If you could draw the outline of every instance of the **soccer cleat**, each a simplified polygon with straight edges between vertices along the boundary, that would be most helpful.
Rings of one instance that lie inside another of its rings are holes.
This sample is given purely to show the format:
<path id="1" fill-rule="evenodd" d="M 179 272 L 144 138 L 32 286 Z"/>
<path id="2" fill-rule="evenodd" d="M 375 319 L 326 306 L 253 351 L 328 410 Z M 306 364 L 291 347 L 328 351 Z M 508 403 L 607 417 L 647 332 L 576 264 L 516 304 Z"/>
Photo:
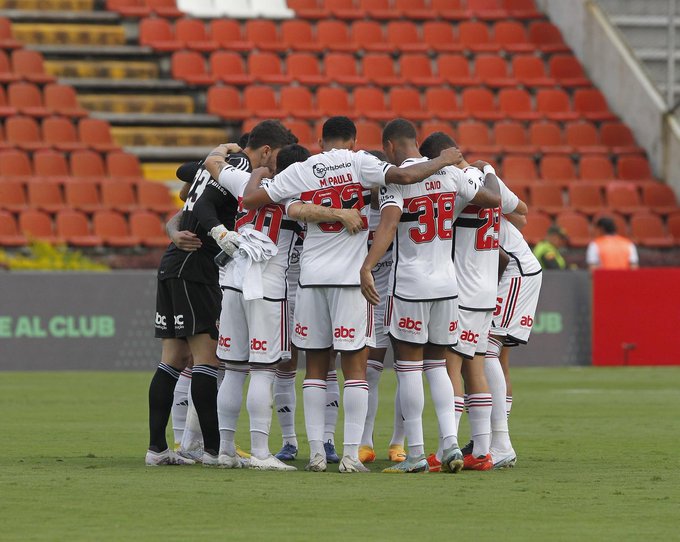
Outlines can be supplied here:
<path id="1" fill-rule="evenodd" d="M 284 463 L 271 454 L 264 460 L 259 459 L 254 456 L 250 457 L 250 463 L 249 468 L 256 470 L 279 471 L 297 471 L 296 467 Z"/>
<path id="2" fill-rule="evenodd" d="M 515 466 L 517 460 L 518 459 L 513 449 L 510 453 L 504 454 L 497 454 L 491 453 L 493 464 L 493 469 L 497 469 L 512 468 Z"/>
<path id="3" fill-rule="evenodd" d="M 190 459 L 198 463 L 202 462 L 203 450 L 203 446 L 202 441 L 193 441 L 189 446 L 184 448 L 180 447 L 176 452 L 179 456 Z"/>
<path id="4" fill-rule="evenodd" d="M 204 467 L 212 468 L 213 467 L 222 467 L 219 461 L 219 456 L 210 454 L 204 451 L 201 462 Z"/>
<path id="5" fill-rule="evenodd" d="M 395 464 L 383 470 L 382 473 L 396 473 L 400 474 L 407 473 L 414 473 L 429 472 L 429 467 L 428 462 L 424 454 L 414 458 L 408 457 L 403 461 Z"/>
<path id="6" fill-rule="evenodd" d="M 463 469 L 468 470 L 485 471 L 493 469 L 494 465 L 490 454 L 483 456 L 475 457 L 471 454 L 467 456 L 464 456 L 464 464 Z"/>
<path id="7" fill-rule="evenodd" d="M 243 459 L 249 459 L 251 458 L 251 454 L 243 450 L 237 445 L 236 446 L 236 454 Z"/>
<path id="8" fill-rule="evenodd" d="M 429 470 L 429 472 L 439 472 L 441 471 L 442 463 L 436 458 L 436 454 L 433 453 L 428 456 L 427 459 Z"/>
<path id="9" fill-rule="evenodd" d="M 220 454 L 218 458 L 218 464 L 219 468 L 236 469 L 243 468 L 244 464 L 243 459 L 236 454 L 234 455 L 224 454 Z"/>
<path id="10" fill-rule="evenodd" d="M 145 462 L 146 466 L 155 466 L 178 465 L 191 465 L 195 464 L 195 461 L 178 455 L 169 448 L 162 452 L 155 452 L 148 450 L 145 457 Z"/>
<path id="11" fill-rule="evenodd" d="M 317 472 L 325 472 L 327 468 L 327 463 L 325 455 L 321 454 L 316 454 L 312 457 L 311 457 L 309 462 L 305 468 L 306 471 Z"/>
<path id="12" fill-rule="evenodd" d="M 359 451 L 359 460 L 363 463 L 371 463 L 375 461 L 376 455 L 374 450 L 371 446 L 363 445 L 365 446 L 360 446 Z"/>
<path id="13" fill-rule="evenodd" d="M 442 455 L 441 470 L 443 472 L 458 473 L 464 467 L 464 458 L 460 448 L 456 445 L 455 445 L 443 451 Z"/>
<path id="14" fill-rule="evenodd" d="M 278 459 L 284 461 L 290 461 L 295 460 L 298 452 L 298 448 L 290 443 L 286 442 L 281 449 L 275 456 Z"/>
<path id="15" fill-rule="evenodd" d="M 464 457 L 472 454 L 473 453 L 474 441 L 470 440 L 461 450 L 462 453 Z"/>
<path id="16" fill-rule="evenodd" d="M 360 460 L 351 458 L 350 456 L 343 456 L 342 460 L 340 461 L 339 470 L 340 473 L 366 473 L 371 471 L 368 468 L 364 466 Z"/>
<path id="17" fill-rule="evenodd" d="M 339 463 L 340 459 L 337 453 L 333 442 L 330 440 L 324 443 L 324 448 L 326 456 L 326 463 Z"/>
<path id="18" fill-rule="evenodd" d="M 406 460 L 407 456 L 406 452 L 403 445 L 394 444 L 389 446 L 388 453 L 388 460 L 392 462 L 398 463 Z"/>

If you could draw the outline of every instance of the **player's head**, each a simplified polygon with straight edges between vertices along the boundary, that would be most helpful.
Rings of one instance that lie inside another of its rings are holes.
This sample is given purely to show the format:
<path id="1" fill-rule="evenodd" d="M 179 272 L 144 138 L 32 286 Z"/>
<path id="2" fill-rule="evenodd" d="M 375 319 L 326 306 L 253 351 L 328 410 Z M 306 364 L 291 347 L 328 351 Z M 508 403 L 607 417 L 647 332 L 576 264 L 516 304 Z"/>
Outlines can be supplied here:
<path id="1" fill-rule="evenodd" d="M 251 130 L 245 150 L 252 164 L 253 168 L 262 167 L 267 167 L 274 173 L 276 166 L 276 160 L 278 153 L 284 146 L 297 143 L 297 137 L 279 121 L 275 120 L 265 120 L 258 124 Z"/>
<path id="2" fill-rule="evenodd" d="M 185 183 L 180 190 L 179 197 L 182 201 L 186 201 L 191 186 L 197 173 L 201 166 L 201 162 L 188 162 L 179 166 L 176 172 L 177 178 Z"/>
<path id="3" fill-rule="evenodd" d="M 437 131 L 429 135 L 422 143 L 420 147 L 420 153 L 424 156 L 430 159 L 438 157 L 443 150 L 450 148 L 457 148 L 457 144 L 453 138 L 443 132 Z"/>
<path id="4" fill-rule="evenodd" d="M 553 225 L 548 228 L 546 236 L 546 240 L 555 246 L 559 248 L 565 246 L 568 242 L 568 235 L 564 229 L 557 225 Z"/>
<path id="5" fill-rule="evenodd" d="M 240 137 L 237 143 L 238 143 L 239 147 L 243 149 L 247 146 L 249 137 L 250 136 L 250 132 L 244 132 Z"/>
<path id="6" fill-rule="evenodd" d="M 305 147 L 298 144 L 292 144 L 284 147 L 278 153 L 276 161 L 276 171 L 278 174 L 294 163 L 306 161 L 311 155 L 310 151 Z"/>
<path id="7" fill-rule="evenodd" d="M 613 219 L 608 217 L 601 217 L 595 224 L 596 228 L 599 235 L 616 235 L 617 231 L 616 225 Z"/>
<path id="8" fill-rule="evenodd" d="M 398 118 L 389 122 L 383 129 L 382 138 L 383 150 L 388 160 L 395 164 L 399 164 L 407 157 L 411 156 L 414 150 L 417 151 L 417 133 L 415 127 L 412 123 L 404 119 Z"/>
<path id="9" fill-rule="evenodd" d="M 357 133 L 355 124 L 352 120 L 344 116 L 337 116 L 328 118 L 323 125 L 321 138 L 318 143 L 325 152 L 334 148 L 353 150 L 356 143 L 356 137 Z"/>

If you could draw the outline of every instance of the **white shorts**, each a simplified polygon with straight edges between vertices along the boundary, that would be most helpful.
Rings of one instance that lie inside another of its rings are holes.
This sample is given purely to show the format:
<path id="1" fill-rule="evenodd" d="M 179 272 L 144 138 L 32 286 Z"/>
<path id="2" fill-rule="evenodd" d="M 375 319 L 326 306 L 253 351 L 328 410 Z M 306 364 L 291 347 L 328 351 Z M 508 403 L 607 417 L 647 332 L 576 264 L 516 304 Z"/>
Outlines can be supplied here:
<path id="1" fill-rule="evenodd" d="M 392 337 L 400 341 L 419 344 L 429 343 L 444 346 L 451 346 L 456 344 L 458 339 L 458 298 L 433 301 L 424 301 L 420 302 L 403 300 L 389 295 L 386 308 L 385 325 Z"/>
<path id="2" fill-rule="evenodd" d="M 530 276 L 509 276 L 503 275 L 498 287 L 497 306 L 493 316 L 493 321 L 490 334 L 497 336 L 504 337 L 509 344 L 527 344 L 534 321 L 542 280 L 542 273 Z"/>
<path id="3" fill-rule="evenodd" d="M 338 351 L 356 351 L 368 346 L 374 346 L 373 333 L 373 308 L 366 300 L 358 287 L 320 287 L 298 288 L 297 292 L 295 314 L 295 325 L 293 331 L 293 342 L 299 349 L 326 349 L 332 347 Z"/>
<path id="4" fill-rule="evenodd" d="M 380 296 L 380 303 L 374 307 L 374 316 L 375 328 L 374 332 L 376 348 L 388 348 L 390 343 L 387 329 L 384 324 L 385 320 L 385 310 L 389 288 L 388 284 L 392 263 L 391 253 L 388 251 L 389 258 L 383 258 L 373 270 L 373 275 L 376 289 Z"/>
<path id="5" fill-rule="evenodd" d="M 475 311 L 459 308 L 459 331 L 458 343 L 456 347 L 451 349 L 456 353 L 467 359 L 471 359 L 477 354 L 485 355 L 488 343 L 488 336 L 492 321 L 493 311 Z"/>
<path id="6" fill-rule="evenodd" d="M 217 357 L 224 361 L 246 361 L 257 364 L 273 364 L 285 357 L 290 358 L 289 328 L 287 302 L 285 300 L 275 301 L 260 299 L 245 301 L 241 292 L 225 288 L 223 293 L 217 352 Z"/>

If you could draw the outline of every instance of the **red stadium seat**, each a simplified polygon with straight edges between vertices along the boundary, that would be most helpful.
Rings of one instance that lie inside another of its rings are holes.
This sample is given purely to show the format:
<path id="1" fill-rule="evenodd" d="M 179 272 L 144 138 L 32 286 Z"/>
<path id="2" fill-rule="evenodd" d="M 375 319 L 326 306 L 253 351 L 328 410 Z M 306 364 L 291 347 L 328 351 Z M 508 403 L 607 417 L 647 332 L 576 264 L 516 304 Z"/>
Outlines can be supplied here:
<path id="1" fill-rule="evenodd" d="M 509 155 L 504 157 L 503 161 L 502 172 L 503 179 L 514 186 L 532 185 L 539 179 L 536 165 L 533 159 L 527 156 L 517 155 Z"/>
<path id="2" fill-rule="evenodd" d="M 111 180 L 115 182 L 121 182 L 136 183 L 144 181 L 142 169 L 139 160 L 136 155 L 120 151 L 109 152 L 106 156 L 106 169 Z"/>
<path id="3" fill-rule="evenodd" d="M 44 181 L 52 181 L 56 183 L 62 183 L 66 181 L 70 174 L 67 160 L 63 153 L 49 149 L 34 153 L 33 158 L 34 171 L 36 177 Z"/>
<path id="4" fill-rule="evenodd" d="M 578 153 L 585 154 L 603 154 L 608 152 L 608 148 L 600 144 L 599 138 L 599 134 L 595 125 L 589 122 L 581 121 L 580 122 L 570 123 L 566 125 L 565 131 L 567 144 L 575 148 Z"/>
<path id="5" fill-rule="evenodd" d="M 642 186 L 642 203 L 656 213 L 661 214 L 667 214 L 678 210 L 678 207 L 675 195 L 671 187 L 665 184 L 653 182 L 655 183 L 647 183 Z"/>
<path id="6" fill-rule="evenodd" d="M 637 144 L 629 127 L 619 122 L 607 122 L 601 124 L 600 131 L 600 135 L 602 144 L 610 148 L 611 151 L 617 154 L 639 154 L 643 151 Z"/>
<path id="7" fill-rule="evenodd" d="M 657 248 L 669 248 L 673 246 L 674 242 L 672 238 L 667 234 L 660 218 L 656 215 L 649 213 L 639 213 L 632 216 L 630 220 L 631 232 L 634 242 L 644 247 Z"/>
<path id="8" fill-rule="evenodd" d="M 16 222 L 12 214 L 0 210 L 0 246 L 16 247 L 25 245 L 27 243 L 27 239 L 19 233 Z"/>
<path id="9" fill-rule="evenodd" d="M 319 113 L 314 106 L 312 93 L 305 87 L 295 87 L 289 86 L 281 89 L 280 98 L 280 107 L 289 115 L 301 119 L 318 119 Z"/>
<path id="10" fill-rule="evenodd" d="M 541 121 L 543 122 L 532 123 L 530 127 L 530 140 L 531 144 L 537 146 L 541 153 L 548 153 L 557 154 L 555 153 L 571 154 L 573 151 L 572 147 L 567 146 L 561 129 L 557 123 L 548 121 Z"/>
<path id="11" fill-rule="evenodd" d="M 17 114 L 16 108 L 8 105 L 8 102 L 4 88 L 0 84 L 0 118 L 13 116 Z"/>
<path id="12" fill-rule="evenodd" d="M 363 19 L 366 15 L 365 11 L 357 7 L 355 0 L 324 0 L 324 7 L 329 10 L 334 17 L 338 19 L 349 20 Z"/>
<path id="13" fill-rule="evenodd" d="M 246 21 L 245 26 L 245 39 L 255 44 L 256 48 L 265 51 L 284 51 L 288 47 L 281 41 L 276 24 L 273 20 L 267 19 L 255 19 Z"/>
<path id="14" fill-rule="evenodd" d="M 587 119 L 597 121 L 616 120 L 616 116 L 609 110 L 605 99 L 602 93 L 596 89 L 577 89 L 574 94 L 574 109 Z"/>
<path id="15" fill-rule="evenodd" d="M 4 84 L 14 82 L 21 80 L 21 77 L 17 74 L 13 73 L 12 70 L 9 58 L 6 52 L 0 49 L 0 84 Z M 0 21 L 2 21 L 1 17 Z"/>
<path id="16" fill-rule="evenodd" d="M 494 26 L 494 40 L 502 49 L 511 53 L 515 53 L 534 52 L 535 47 L 529 40 L 525 27 L 521 24 L 515 21 L 499 21 Z"/>
<path id="17" fill-rule="evenodd" d="M 581 214 L 571 211 L 562 211 L 557 217 L 556 221 L 557 225 L 565 231 L 568 237 L 568 242 L 571 247 L 580 248 L 585 248 L 589 243 L 591 239 L 590 226 L 588 219 Z"/>
<path id="18" fill-rule="evenodd" d="M 614 179 L 614 172 L 612 164 L 608 156 L 600 155 L 594 155 L 590 156 L 586 155 L 581 157 L 580 164 L 580 173 L 579 177 L 583 180 L 596 183 L 605 184 Z"/>
<path id="19" fill-rule="evenodd" d="M 475 62 L 475 75 L 481 80 L 483 84 L 492 87 L 504 87 L 517 85 L 517 80 L 510 76 L 508 72 L 508 65 L 505 59 L 497 55 L 477 55 Z"/>
<path id="20" fill-rule="evenodd" d="M 428 48 L 427 44 L 422 40 L 418 32 L 418 27 L 413 22 L 407 21 L 393 21 L 388 23 L 387 28 L 387 42 L 392 45 L 393 49 L 405 52 L 418 52 L 423 53 L 427 52 Z"/>
<path id="21" fill-rule="evenodd" d="M 494 140 L 496 145 L 500 146 L 502 152 L 516 154 L 527 154 L 531 155 L 535 154 L 539 149 L 535 146 L 530 144 L 527 131 L 522 123 L 515 121 L 505 121 L 494 124 Z"/>
<path id="22" fill-rule="evenodd" d="M 287 58 L 287 73 L 292 79 L 302 84 L 316 86 L 328 83 L 328 77 L 322 74 L 319 66 L 319 62 L 316 56 L 310 53 L 290 53 Z M 332 53 L 327 53 L 326 60 Z"/>
<path id="23" fill-rule="evenodd" d="M 97 184 L 86 180 L 72 180 L 64 184 L 65 197 L 65 201 L 68 207 L 77 210 L 89 213 L 102 209 L 102 207 Z"/>
<path id="24" fill-rule="evenodd" d="M 79 150 L 71 153 L 70 158 L 70 168 L 72 176 L 91 181 L 101 182 L 105 179 L 106 175 L 104 164 L 100 154 L 91 150 Z"/>
<path id="25" fill-rule="evenodd" d="M 50 213 L 55 213 L 66 208 L 60 184 L 55 182 L 45 182 L 42 180 L 27 183 L 28 195 L 28 200 L 32 208 L 41 210 Z"/>
<path id="26" fill-rule="evenodd" d="M 642 207 L 639 194 L 636 187 L 633 183 L 615 182 L 609 184 L 606 189 L 607 205 L 611 210 L 624 214 L 631 214 L 640 211 L 647 210 Z"/>
<path id="27" fill-rule="evenodd" d="M 393 111 L 387 107 L 385 93 L 381 90 L 375 87 L 356 87 L 353 94 L 354 102 L 354 115 L 374 120 L 387 121 L 394 117 Z"/>
<path id="28" fill-rule="evenodd" d="M 312 26 L 308 21 L 300 20 L 288 20 L 281 23 L 281 39 L 283 44 L 289 49 L 294 51 L 313 52 L 320 52 L 322 48 L 315 38 Z"/>
<path id="29" fill-rule="evenodd" d="M 474 121 L 461 122 L 458 126 L 458 145 L 462 148 L 464 153 L 471 153 L 487 155 L 495 155 L 500 152 L 500 148 L 493 144 L 489 128 L 485 123 Z"/>
<path id="30" fill-rule="evenodd" d="M 138 207 L 132 185 L 128 183 L 124 183 L 111 182 L 101 184 L 101 190 L 102 204 L 107 208 L 126 213 L 133 211 Z"/>
<path id="31" fill-rule="evenodd" d="M 268 86 L 263 86 L 250 86 L 245 89 L 243 94 L 245 110 L 250 114 L 262 118 L 284 118 L 286 113 L 280 110 L 276 97 L 272 88 Z"/>
<path id="32" fill-rule="evenodd" d="M 431 121 L 426 121 L 421 124 L 420 131 L 419 135 L 420 137 L 419 141 L 421 142 L 427 137 L 431 134 L 435 132 L 442 132 L 448 135 L 455 140 L 455 132 L 451 123 L 437 120 L 429 120 Z"/>
<path id="33" fill-rule="evenodd" d="M 459 52 L 463 50 L 462 46 L 457 40 L 453 30 L 453 26 L 449 23 L 441 21 L 431 21 L 423 24 L 422 28 L 423 36 L 423 42 L 431 49 L 438 52 Z"/>
<path id="34" fill-rule="evenodd" d="M 389 0 L 358 0 L 359 4 L 359 7 L 367 13 L 370 19 L 385 20 L 402 17 L 402 13 L 393 8 Z"/>
<path id="35" fill-rule="evenodd" d="M 42 54 L 32 50 L 20 49 L 12 52 L 11 57 L 12 65 L 14 73 L 29 81 L 40 84 L 51 83 L 55 81 L 55 77 L 45 73 Z"/>
<path id="36" fill-rule="evenodd" d="M 587 182 L 582 182 L 573 184 L 568 187 L 570 206 L 574 209 L 580 212 L 591 215 L 595 214 L 601 211 L 605 205 L 601 185 Z"/>
<path id="37" fill-rule="evenodd" d="M 177 206 L 173 201 L 171 196 L 167 188 L 164 184 L 152 182 L 143 182 L 138 185 L 137 199 L 140 207 L 146 209 L 159 213 L 177 212 Z"/>
<path id="38" fill-rule="evenodd" d="M 585 74 L 582 67 L 577 59 L 571 55 L 553 55 L 549 61 L 550 73 L 558 82 L 562 87 L 578 87 L 591 86 L 591 82 Z"/>
<path id="39" fill-rule="evenodd" d="M 535 184 L 530 187 L 531 201 L 532 208 L 535 208 L 550 215 L 555 215 L 564 210 L 564 203 L 562 195 L 562 189 L 558 186 L 554 184 Z"/>
<path id="40" fill-rule="evenodd" d="M 144 46 L 148 46 L 157 51 L 177 51 L 183 48 L 184 44 L 176 38 L 173 27 L 168 20 L 161 18 L 145 18 L 140 21 L 139 26 L 139 43 Z"/>
<path id="41" fill-rule="evenodd" d="M 206 72 L 206 67 L 204 58 L 200 53 L 193 51 L 178 51 L 172 54 L 171 63 L 171 72 L 174 79 L 182 80 L 191 85 L 203 86 L 212 84 L 216 81 L 214 76 Z"/>
<path id="42" fill-rule="evenodd" d="M 561 34 L 558 28 L 550 22 L 542 21 L 536 21 L 529 24 L 529 38 L 531 42 L 543 52 L 550 53 L 569 52 L 569 48 L 564 42 Z"/>
<path id="43" fill-rule="evenodd" d="M 390 90 L 390 102 L 391 108 L 398 116 L 415 120 L 426 120 L 432 117 L 432 113 L 423 109 L 420 93 L 415 88 L 407 87 L 397 87 Z"/>
<path id="44" fill-rule="evenodd" d="M 308 122 L 301 120 L 291 120 L 286 122 L 286 126 L 299 140 L 300 144 L 307 147 L 316 144 L 316 142 L 313 136 L 311 128 Z"/>
<path id="45" fill-rule="evenodd" d="M 569 97 L 566 92 L 560 89 L 542 89 L 537 92 L 536 102 L 537 104 L 537 110 L 551 120 L 562 121 L 577 120 L 581 115 L 571 109 Z"/>
<path id="46" fill-rule="evenodd" d="M 295 10 L 297 16 L 304 19 L 321 19 L 328 18 L 330 12 L 324 7 L 319 5 L 318 0 L 288 0 L 287 3 L 289 8 Z"/>
<path id="47" fill-rule="evenodd" d="M 456 92 L 451 89 L 443 87 L 433 87 L 426 90 L 425 96 L 427 109 L 435 118 L 446 120 L 460 120 L 468 118 L 468 114 L 460 109 Z"/>
<path id="48" fill-rule="evenodd" d="M 130 235 L 128 224 L 123 216 L 117 212 L 109 211 L 99 211 L 94 214 L 93 220 L 94 234 L 101 237 L 105 245 L 112 247 L 133 247 L 140 244 L 140 238 Z"/>
<path id="49" fill-rule="evenodd" d="M 43 141 L 40 128 L 38 124 L 32 117 L 13 116 L 6 119 L 5 123 L 6 137 L 8 143 L 25 150 L 34 151 L 50 146 Z"/>
<path id="50" fill-rule="evenodd" d="M 356 45 L 351 40 L 348 25 L 341 21 L 327 20 L 322 20 L 317 24 L 316 31 L 316 40 L 323 49 L 333 51 L 354 52 Z"/>
<path id="51" fill-rule="evenodd" d="M 126 17 L 144 17 L 151 14 L 151 8 L 142 0 L 106 0 L 106 9 L 108 10 L 117 12 Z"/>
<path id="52" fill-rule="evenodd" d="M 325 68 L 324 72 L 329 80 L 345 85 L 352 86 L 366 84 L 367 78 L 359 74 L 357 67 L 357 61 L 353 55 L 346 53 L 329 53 L 325 56 L 324 63 Z"/>
<path id="53" fill-rule="evenodd" d="M 539 57 L 532 55 L 516 55 L 512 57 L 512 68 L 515 78 L 523 85 L 528 87 L 555 86 L 556 82 L 554 78 L 548 76 L 545 71 L 544 61 Z"/>
<path id="54" fill-rule="evenodd" d="M 537 112 L 533 110 L 531 97 L 526 90 L 517 88 L 508 88 L 500 90 L 498 98 L 499 100 L 499 110 L 506 116 L 513 119 L 526 121 L 539 119 L 541 115 Z"/>
<path id="55" fill-rule="evenodd" d="M 25 182 L 33 175 L 33 171 L 30 159 L 27 153 L 21 150 L 15 149 L 8 149 L 0 152 L 0 180 L 2 182 L 11 180 Z"/>
<path id="56" fill-rule="evenodd" d="M 369 150 L 374 149 L 382 149 L 382 128 L 378 123 L 371 121 L 356 121 L 357 133 L 357 143 L 360 148 Z"/>
<path id="57" fill-rule="evenodd" d="M 501 4 L 508 12 L 512 18 L 519 19 L 534 19 L 543 17 L 543 14 L 537 10 L 535 5 L 534 0 L 501 0 Z"/>
<path id="58" fill-rule="evenodd" d="M 73 151 L 86 149 L 88 145 L 79 139 L 75 126 L 70 119 L 62 117 L 49 117 L 43 121 L 42 127 L 43 137 L 44 141 L 49 145 L 61 151 L 69 152 Z"/>
<path id="59" fill-rule="evenodd" d="M 532 213 L 528 218 L 526 226 L 522 230 L 522 234 L 527 242 L 533 246 L 545 238 L 547 233 L 548 228 L 552 225 L 552 220 L 547 216 L 541 213 Z"/>
<path id="60" fill-rule="evenodd" d="M 388 87 L 399 85 L 403 82 L 402 78 L 397 75 L 394 69 L 394 62 L 390 56 L 386 54 L 374 54 L 366 54 L 363 59 L 363 73 L 370 82 L 383 86 Z"/>
<path id="61" fill-rule="evenodd" d="M 382 26 L 376 21 L 357 21 L 352 24 L 352 39 L 354 48 L 362 49 L 371 52 L 392 52 L 394 45 L 387 43 L 384 35 Z"/>
<path id="62" fill-rule="evenodd" d="M 7 94 L 9 106 L 15 108 L 20 114 L 40 118 L 50 115 L 51 111 L 43 105 L 43 99 L 42 94 L 37 85 L 26 82 L 17 82 L 9 84 Z"/>
<path id="63" fill-rule="evenodd" d="M 667 225 L 669 233 L 673 238 L 676 246 L 680 246 L 680 214 L 676 214 L 669 216 L 667 221 Z"/>
<path id="64" fill-rule="evenodd" d="M 213 52 L 221 46 L 218 42 L 210 38 L 204 22 L 198 19 L 181 18 L 175 22 L 175 33 L 176 39 L 182 43 L 186 47 L 190 49 L 202 52 Z"/>
<path id="65" fill-rule="evenodd" d="M 170 18 L 175 18 L 183 16 L 183 12 L 178 9 L 176 4 L 176 0 L 144 0 L 145 4 L 151 8 L 154 13 L 161 17 Z"/>
<path id="66" fill-rule="evenodd" d="M 472 86 L 480 84 L 479 78 L 470 75 L 470 69 L 468 59 L 462 55 L 443 54 L 438 56 L 438 72 L 440 76 L 450 84 L 457 87 L 466 86 Z"/>
<path id="67" fill-rule="evenodd" d="M 508 13 L 501 5 L 499 0 L 468 0 L 467 4 L 468 7 L 476 18 L 484 20 L 496 20 L 508 18 Z"/>
<path id="68" fill-rule="evenodd" d="M 43 91 L 45 107 L 60 115 L 76 118 L 86 117 L 89 113 L 78 104 L 76 92 L 73 87 L 59 84 L 49 84 L 45 86 Z"/>
<path id="69" fill-rule="evenodd" d="M 489 33 L 488 26 L 484 23 L 477 21 L 466 21 L 459 24 L 459 41 L 464 48 L 476 52 L 496 52 L 500 50 L 500 46 L 491 39 Z"/>
<path id="70" fill-rule="evenodd" d="M 10 20 L 4 17 L 0 17 L 0 49 L 17 49 L 22 47 L 22 43 L 15 39 L 14 38 L 12 28 Z"/>
<path id="71" fill-rule="evenodd" d="M 207 96 L 207 112 L 227 119 L 242 120 L 250 116 L 250 112 L 243 108 L 241 93 L 234 87 L 229 87 L 213 86 L 208 89 Z"/>
<path id="72" fill-rule="evenodd" d="M 92 148 L 100 152 L 107 152 L 117 150 L 120 148 L 113 140 L 111 135 L 109 123 L 101 119 L 87 118 L 83 118 L 78 125 L 79 140 Z"/>
<path id="73" fill-rule="evenodd" d="M 253 76 L 247 72 L 242 56 L 236 52 L 224 51 L 217 51 L 211 54 L 209 62 L 210 66 L 210 71 L 212 78 L 231 84 L 241 86 L 252 84 L 254 80 Z"/>
<path id="74" fill-rule="evenodd" d="M 631 181 L 647 181 L 653 179 L 653 176 L 647 158 L 642 156 L 620 156 L 618 160 L 618 177 L 624 180 Z"/>
<path id="75" fill-rule="evenodd" d="M 131 235 L 140 239 L 143 246 L 154 248 L 154 247 L 161 248 L 166 246 L 170 243 L 166 234 L 164 225 L 159 218 L 157 214 L 144 211 L 138 211 L 131 214 L 129 218 Z"/>
<path id="76" fill-rule="evenodd" d="M 320 87 L 317 91 L 317 106 L 322 115 L 331 116 L 341 115 L 350 116 L 351 112 L 351 108 L 349 104 L 349 97 L 347 91 L 341 88 L 329 87 Z"/>
<path id="77" fill-rule="evenodd" d="M 431 8 L 440 18 L 448 20 L 465 20 L 471 18 L 471 13 L 466 9 L 462 0 L 431 0 Z"/>
<path id="78" fill-rule="evenodd" d="M 56 222 L 56 227 L 57 235 L 71 245 L 75 246 L 92 247 L 101 245 L 103 241 L 99 237 L 91 234 L 88 221 L 86 215 L 81 212 L 74 210 L 68 210 L 57 213 Z"/>
<path id="79" fill-rule="evenodd" d="M 24 183 L 17 180 L 3 180 L 0 184 L 0 209 L 13 212 L 18 212 L 27 209 L 28 203 L 24 187 Z"/>
<path id="80" fill-rule="evenodd" d="M 463 110 L 474 118 L 485 120 L 501 120 L 505 115 L 497 109 L 493 93 L 489 90 L 485 88 L 466 88 L 462 94 L 462 100 Z"/>
<path id="81" fill-rule="evenodd" d="M 404 14 L 405 19 L 420 20 L 428 20 L 437 18 L 437 14 L 428 6 L 425 0 L 394 0 L 394 8 Z"/>
<path id="82" fill-rule="evenodd" d="M 41 211 L 35 210 L 28 210 L 23 212 L 19 216 L 19 230 L 29 239 L 35 239 L 51 243 L 56 243 L 60 241 L 54 233 L 51 217 L 47 214 Z"/>
<path id="83" fill-rule="evenodd" d="M 290 82 L 291 77 L 283 73 L 281 62 L 277 54 L 266 52 L 260 53 L 252 52 L 248 58 L 248 71 L 254 78 L 256 82 L 278 85 L 284 85 Z"/>
<path id="84" fill-rule="evenodd" d="M 400 59 L 400 70 L 401 76 L 411 84 L 425 87 L 439 85 L 443 83 L 442 78 L 433 74 L 430 58 L 426 55 L 422 54 L 403 54 Z"/>
<path id="85" fill-rule="evenodd" d="M 564 186 L 568 186 L 569 184 L 573 183 L 576 178 L 576 174 L 573 162 L 569 156 L 561 155 L 544 155 L 541 161 L 540 168 L 541 178 L 553 184 Z"/>
<path id="86" fill-rule="evenodd" d="M 235 19 L 223 19 L 214 19 L 210 21 L 210 36 L 219 44 L 222 49 L 230 51 L 239 51 L 246 52 L 252 50 L 254 46 L 253 42 L 246 41 L 243 37 L 241 24 Z"/>

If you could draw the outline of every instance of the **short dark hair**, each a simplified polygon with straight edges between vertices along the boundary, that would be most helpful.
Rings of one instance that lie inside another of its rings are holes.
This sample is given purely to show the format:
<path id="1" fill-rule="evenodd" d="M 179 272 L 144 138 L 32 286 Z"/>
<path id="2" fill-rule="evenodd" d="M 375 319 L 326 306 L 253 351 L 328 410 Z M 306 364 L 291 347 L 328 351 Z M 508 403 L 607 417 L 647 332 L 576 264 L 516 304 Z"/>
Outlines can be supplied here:
<path id="1" fill-rule="evenodd" d="M 410 139 L 415 140 L 417 137 L 417 133 L 414 125 L 406 119 L 398 118 L 387 123 L 382 132 L 382 141 L 384 145 L 388 141 L 398 139 Z"/>
<path id="2" fill-rule="evenodd" d="M 379 150 L 375 149 L 377 150 L 369 150 L 365 151 L 372 155 L 379 159 L 380 161 L 387 162 L 387 157 L 383 151 Z"/>
<path id="3" fill-rule="evenodd" d="M 457 144 L 454 139 L 444 132 L 438 131 L 429 135 L 422 143 L 419 150 L 422 155 L 430 159 L 438 157 L 442 151 L 448 148 L 457 148 Z"/>
<path id="4" fill-rule="evenodd" d="M 297 137 L 278 120 L 264 120 L 256 125 L 251 131 L 249 135 L 248 142 L 246 146 L 252 149 L 257 149 L 265 145 L 269 145 L 273 149 L 278 149 L 291 144 L 298 143 Z"/>
<path id="5" fill-rule="evenodd" d="M 244 132 L 240 137 L 237 143 L 238 143 L 239 147 L 244 148 L 248 145 L 249 135 L 250 137 L 250 132 Z"/>
<path id="6" fill-rule="evenodd" d="M 616 225 L 613 219 L 609 217 L 603 217 L 598 219 L 595 225 L 602 230 L 607 234 L 611 235 L 616 233 L 617 231 Z"/>
<path id="7" fill-rule="evenodd" d="M 280 173 L 294 163 L 302 162 L 308 159 L 311 155 L 310 151 L 305 147 L 298 144 L 292 144 L 284 147 L 280 150 L 277 156 L 276 165 L 277 173 Z"/>
<path id="8" fill-rule="evenodd" d="M 322 128 L 322 140 L 334 140 L 338 139 L 344 141 L 355 139 L 357 133 L 355 124 L 352 120 L 345 116 L 334 116 L 326 120 Z"/>

